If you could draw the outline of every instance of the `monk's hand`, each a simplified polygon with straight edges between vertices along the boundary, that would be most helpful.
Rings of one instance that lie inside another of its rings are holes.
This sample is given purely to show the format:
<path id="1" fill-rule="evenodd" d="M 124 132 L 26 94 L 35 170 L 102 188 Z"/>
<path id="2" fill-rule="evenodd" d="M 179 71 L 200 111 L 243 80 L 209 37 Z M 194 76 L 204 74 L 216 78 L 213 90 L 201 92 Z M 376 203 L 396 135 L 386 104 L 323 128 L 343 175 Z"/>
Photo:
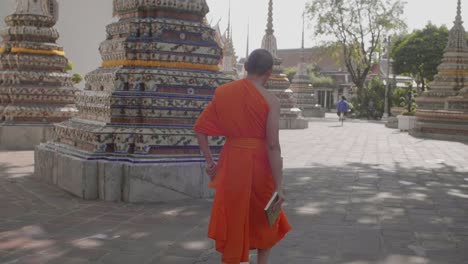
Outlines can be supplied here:
<path id="1" fill-rule="evenodd" d="M 285 197 L 284 193 L 282 191 L 278 191 L 278 197 L 279 197 L 277 202 L 273 205 L 275 211 L 277 210 L 281 210 L 283 204 L 286 198 Z"/>
<path id="2" fill-rule="evenodd" d="M 212 179 L 215 177 L 217 168 L 217 164 L 213 161 L 210 161 L 206 163 L 206 169 L 205 167 L 206 172 L 210 177 Z"/>

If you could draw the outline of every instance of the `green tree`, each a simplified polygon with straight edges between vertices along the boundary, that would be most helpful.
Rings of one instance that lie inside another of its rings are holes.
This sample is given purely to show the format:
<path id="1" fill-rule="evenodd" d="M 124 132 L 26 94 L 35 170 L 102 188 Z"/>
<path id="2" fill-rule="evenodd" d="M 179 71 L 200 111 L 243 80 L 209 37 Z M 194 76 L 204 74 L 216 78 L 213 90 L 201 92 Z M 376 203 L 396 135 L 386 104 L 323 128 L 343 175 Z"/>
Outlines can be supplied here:
<path id="1" fill-rule="evenodd" d="M 64 70 L 67 72 L 69 72 L 73 70 L 74 68 L 74 66 L 72 62 L 70 61 L 68 61 L 66 65 Z"/>
<path id="2" fill-rule="evenodd" d="M 400 106 L 404 108 L 405 108 L 405 112 L 401 113 L 404 115 L 414 115 L 417 107 L 416 102 L 417 90 L 413 88 L 412 84 L 409 84 L 407 88 L 406 87 L 405 92 L 400 98 Z"/>
<path id="3" fill-rule="evenodd" d="M 391 104 L 392 106 L 401 107 L 401 98 L 407 95 L 407 89 L 405 88 L 401 88 L 401 87 L 394 90 L 391 99 Z"/>
<path id="4" fill-rule="evenodd" d="M 409 74 L 416 80 L 422 91 L 424 91 L 428 82 L 433 81 L 434 77 L 438 72 L 437 68 L 441 62 L 448 39 L 449 30 L 444 26 L 438 27 L 430 23 L 422 30 L 415 30 L 413 33 L 402 36 L 396 41 L 392 52 L 392 56 L 394 60 L 393 66 L 395 74 Z"/>
<path id="5" fill-rule="evenodd" d="M 78 73 L 74 73 L 72 76 L 72 79 L 73 83 L 78 84 L 82 82 L 83 80 L 84 79 L 82 75 Z M 74 68 L 74 66 L 72 62 L 70 61 L 68 61 L 64 69 L 67 72 L 72 72 Z"/>
<path id="6" fill-rule="evenodd" d="M 82 82 L 83 81 L 83 77 L 82 75 L 78 73 L 74 73 L 72 77 L 72 79 L 73 83 L 78 84 Z"/>
<path id="7" fill-rule="evenodd" d="M 287 76 L 290 81 L 292 81 L 297 72 L 297 68 L 295 67 L 288 67 L 290 68 L 286 68 L 283 72 Z"/>
<path id="8" fill-rule="evenodd" d="M 334 84 L 333 83 L 333 79 L 331 77 L 322 75 L 313 71 L 307 73 L 309 74 L 309 79 L 313 85 L 318 86 L 320 86 L 325 85 L 325 86 Z"/>
<path id="9" fill-rule="evenodd" d="M 362 95 L 362 99 L 355 98 L 352 102 L 356 110 L 356 116 L 363 118 L 376 119 L 380 119 L 384 113 L 385 89 L 385 85 L 381 79 L 376 77 L 371 80 L 371 81 L 366 83 L 367 87 L 363 90 Z"/>
<path id="10" fill-rule="evenodd" d="M 317 36 L 331 37 L 341 45 L 344 63 L 349 71 L 351 78 L 357 89 L 358 100 L 362 100 L 365 83 L 374 61 L 375 55 L 379 48 L 381 39 L 384 34 L 404 28 L 405 24 L 401 17 L 403 13 L 404 3 L 399 0 L 311 0 L 307 7 L 307 11 L 311 18 L 315 20 L 316 28 L 315 32 Z"/>
<path id="11" fill-rule="evenodd" d="M 333 84 L 333 81 L 331 77 L 327 76 L 323 76 L 320 72 L 320 68 L 315 64 L 308 64 L 307 67 L 307 71 L 309 79 L 310 82 L 314 85 L 329 85 Z M 288 78 L 291 82 L 297 73 L 297 68 L 295 67 L 290 67 L 283 70 L 283 74 L 287 75 Z"/>

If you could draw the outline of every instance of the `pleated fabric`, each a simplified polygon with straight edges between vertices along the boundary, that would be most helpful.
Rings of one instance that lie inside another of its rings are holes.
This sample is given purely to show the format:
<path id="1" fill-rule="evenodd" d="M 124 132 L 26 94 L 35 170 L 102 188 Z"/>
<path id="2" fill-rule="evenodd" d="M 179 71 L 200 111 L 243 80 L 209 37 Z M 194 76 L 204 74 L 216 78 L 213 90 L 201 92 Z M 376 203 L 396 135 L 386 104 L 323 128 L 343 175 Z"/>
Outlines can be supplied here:
<path id="1" fill-rule="evenodd" d="M 281 212 L 280 216 L 273 227 L 269 226 L 264 209 L 274 191 L 274 182 L 267 154 L 266 138 L 266 126 L 269 110 L 268 103 L 250 80 L 244 79 L 224 85 L 218 88 L 212 101 L 199 118 L 194 128 L 197 131 L 212 136 L 225 136 L 227 139 L 220 156 L 217 173 L 209 186 L 216 189 L 208 232 L 208 236 L 216 241 L 216 250 L 223 254 L 223 262 L 230 264 L 236 264 L 249 261 L 249 249 L 270 249 L 283 238 L 291 229 L 285 214 Z"/>

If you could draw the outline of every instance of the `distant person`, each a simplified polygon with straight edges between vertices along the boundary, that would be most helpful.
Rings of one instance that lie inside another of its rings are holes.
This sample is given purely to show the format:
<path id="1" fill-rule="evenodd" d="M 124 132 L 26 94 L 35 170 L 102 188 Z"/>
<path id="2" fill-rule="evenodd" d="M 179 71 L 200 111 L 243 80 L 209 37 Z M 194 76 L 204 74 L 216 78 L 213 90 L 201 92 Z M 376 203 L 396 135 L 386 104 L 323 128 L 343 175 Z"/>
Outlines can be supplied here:
<path id="1" fill-rule="evenodd" d="M 342 96 L 340 101 L 337 104 L 337 115 L 339 116 L 339 120 L 341 121 L 345 119 L 345 117 L 348 112 L 350 108 L 350 106 L 345 96 Z"/>
<path id="2" fill-rule="evenodd" d="M 207 162 L 207 173 L 211 178 L 210 186 L 216 190 L 209 227 L 208 236 L 216 241 L 216 250 L 222 254 L 222 263 L 229 264 L 236 264 L 249 261 L 249 250 L 258 249 L 258 264 L 267 264 L 271 248 L 279 242 L 291 229 L 286 216 L 282 210 L 273 228 L 269 224 L 264 209 L 274 192 L 278 192 L 280 198 L 274 206 L 279 210 L 284 200 L 282 188 L 282 165 L 281 150 L 279 140 L 279 126 L 280 104 L 278 99 L 264 87 L 271 75 L 273 66 L 273 56 L 266 50 L 260 49 L 252 52 L 245 64 L 248 76 L 244 79 L 226 84 L 218 88 L 211 103 L 201 115 L 194 128 L 202 152 Z M 214 160 L 208 144 L 208 136 L 225 136 L 227 139 L 217 165 Z"/>

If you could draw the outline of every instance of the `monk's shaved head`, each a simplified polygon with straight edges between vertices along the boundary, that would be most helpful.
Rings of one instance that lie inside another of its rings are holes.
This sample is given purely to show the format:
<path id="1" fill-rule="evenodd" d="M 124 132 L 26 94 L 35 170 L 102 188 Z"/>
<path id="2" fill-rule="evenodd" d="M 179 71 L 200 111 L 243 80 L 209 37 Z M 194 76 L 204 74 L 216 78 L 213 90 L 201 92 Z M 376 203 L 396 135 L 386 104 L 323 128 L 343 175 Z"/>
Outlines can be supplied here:
<path id="1" fill-rule="evenodd" d="M 273 56 L 272 56 L 270 52 L 265 49 L 257 49 L 252 52 L 249 56 L 244 66 L 249 75 L 258 75 L 260 76 L 265 74 L 270 70 L 272 70 L 274 62 Z"/>

